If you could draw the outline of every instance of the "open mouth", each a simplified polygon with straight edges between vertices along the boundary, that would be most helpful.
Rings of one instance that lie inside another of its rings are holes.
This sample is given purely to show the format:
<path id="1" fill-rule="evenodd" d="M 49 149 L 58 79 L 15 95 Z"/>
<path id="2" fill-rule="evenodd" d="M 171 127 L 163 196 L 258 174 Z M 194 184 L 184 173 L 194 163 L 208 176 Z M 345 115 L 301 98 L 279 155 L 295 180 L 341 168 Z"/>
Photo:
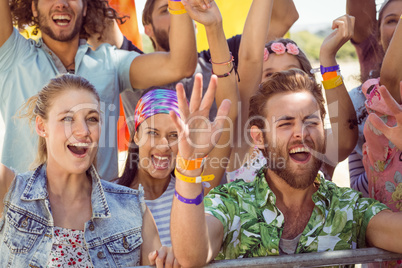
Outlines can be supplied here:
<path id="1" fill-rule="evenodd" d="M 89 149 L 91 144 L 89 143 L 75 143 L 67 146 L 70 151 L 75 155 L 81 157 L 85 156 Z"/>
<path id="2" fill-rule="evenodd" d="M 54 15 L 52 18 L 55 23 L 60 26 L 65 26 L 69 24 L 71 20 L 71 16 L 67 15 Z"/>
<path id="3" fill-rule="evenodd" d="M 169 167 L 171 161 L 170 157 L 166 156 L 162 156 L 152 155 L 152 162 L 155 168 L 155 169 L 159 170 L 166 169 Z"/>
<path id="4" fill-rule="evenodd" d="M 300 147 L 292 148 L 289 152 L 289 154 L 290 158 L 296 162 L 303 163 L 307 163 L 311 156 L 309 149 L 303 146 L 304 147 Z"/>

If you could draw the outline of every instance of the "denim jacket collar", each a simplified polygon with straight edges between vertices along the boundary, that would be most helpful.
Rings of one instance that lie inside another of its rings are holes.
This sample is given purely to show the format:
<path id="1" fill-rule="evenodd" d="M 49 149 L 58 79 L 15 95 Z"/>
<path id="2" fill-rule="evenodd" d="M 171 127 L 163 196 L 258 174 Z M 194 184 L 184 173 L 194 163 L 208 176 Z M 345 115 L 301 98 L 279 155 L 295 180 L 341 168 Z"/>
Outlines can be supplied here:
<path id="1" fill-rule="evenodd" d="M 44 200 L 48 198 L 46 168 L 46 164 L 44 164 L 35 169 L 35 170 L 28 180 L 25 188 L 21 197 L 21 200 L 26 201 Z M 91 195 L 92 209 L 92 218 L 107 218 L 111 217 L 110 210 L 108 205 L 106 199 L 101 182 L 100 178 L 93 165 L 88 171 L 90 175 L 92 180 L 92 191 Z"/>

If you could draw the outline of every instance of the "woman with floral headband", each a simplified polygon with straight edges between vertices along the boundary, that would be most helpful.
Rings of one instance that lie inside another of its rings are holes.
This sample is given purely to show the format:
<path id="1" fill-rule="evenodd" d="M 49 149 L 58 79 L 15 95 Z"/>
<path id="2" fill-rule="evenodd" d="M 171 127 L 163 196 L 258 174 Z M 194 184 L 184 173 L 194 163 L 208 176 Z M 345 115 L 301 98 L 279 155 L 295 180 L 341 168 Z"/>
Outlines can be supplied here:
<path id="1" fill-rule="evenodd" d="M 169 115 L 174 113 L 180 117 L 176 92 L 168 89 L 155 89 L 149 91 L 141 98 L 136 107 L 135 114 L 135 133 L 131 143 L 123 175 L 118 179 L 118 183 L 135 189 L 143 185 L 145 192 L 145 201 L 154 216 L 163 246 L 170 246 L 170 212 L 175 191 L 175 180 L 184 178 L 178 173 L 173 173 L 175 164 L 185 169 L 195 169 L 203 166 L 206 175 L 205 194 L 212 188 L 219 184 L 224 174 L 226 165 L 220 163 L 221 158 L 230 154 L 230 146 L 225 146 L 228 142 L 231 131 L 223 132 L 218 142 L 216 149 L 210 153 L 207 160 L 201 159 L 190 161 L 183 159 L 178 151 L 178 144 L 180 137 L 174 123 Z M 213 100 L 215 98 L 218 108 L 226 97 L 233 103 L 237 103 L 238 97 L 236 79 L 234 71 L 233 58 L 230 54 L 222 26 L 222 19 L 215 2 L 211 2 L 211 8 L 205 11 L 205 16 L 189 13 L 191 17 L 205 25 L 211 56 L 214 76 L 213 74 L 201 108 L 204 114 L 208 114 Z M 191 100 L 200 98 L 202 93 L 202 74 L 196 74 Z M 237 106 L 233 104 L 225 124 L 226 129 L 230 127 L 231 122 L 235 121 L 237 116 Z M 199 109 L 190 101 L 190 112 Z M 184 85 L 178 84 L 178 90 L 182 90 Z M 219 83 L 215 93 L 214 91 L 219 78 Z M 197 202 L 197 200 L 189 201 L 185 202 Z"/>
<path id="2" fill-rule="evenodd" d="M 239 64 L 238 71 L 241 78 L 239 85 L 240 98 L 242 107 L 238 122 L 238 126 L 247 126 L 249 108 L 249 100 L 258 88 L 260 83 L 265 81 L 269 76 L 276 72 L 293 68 L 301 69 L 307 73 L 314 79 L 314 75 L 310 73 L 311 65 L 305 54 L 300 50 L 294 41 L 287 39 L 278 39 L 270 42 L 264 47 L 265 40 L 263 37 L 268 28 L 263 20 L 263 14 L 268 8 L 267 4 L 260 0 L 254 0 L 244 27 L 241 50 L 239 52 Z M 353 149 L 357 136 L 357 129 L 350 129 L 350 122 L 355 120 L 355 113 L 351 102 L 348 97 L 344 84 L 340 83 L 330 91 L 326 91 L 326 97 L 329 104 L 341 97 L 346 101 L 338 104 L 341 106 L 328 105 L 330 111 L 337 109 L 345 120 L 341 122 L 333 122 L 333 133 L 327 133 L 327 154 L 322 156 L 323 164 L 322 169 L 329 179 L 332 175 L 336 164 L 346 158 Z M 234 140 L 239 141 L 232 150 L 230 161 L 227 171 L 227 178 L 229 182 L 238 179 L 248 181 L 254 178 L 257 171 L 267 163 L 260 150 L 246 141 L 251 141 L 247 129 L 243 131 L 234 132 Z M 334 31 L 324 41 L 320 53 L 320 61 L 322 66 L 337 66 L 335 56 L 340 47 L 349 39 L 353 31 L 354 19 L 346 15 L 335 20 L 333 24 Z M 297 153 L 288 155 L 298 157 Z M 341 131 L 342 135 L 338 135 Z"/>

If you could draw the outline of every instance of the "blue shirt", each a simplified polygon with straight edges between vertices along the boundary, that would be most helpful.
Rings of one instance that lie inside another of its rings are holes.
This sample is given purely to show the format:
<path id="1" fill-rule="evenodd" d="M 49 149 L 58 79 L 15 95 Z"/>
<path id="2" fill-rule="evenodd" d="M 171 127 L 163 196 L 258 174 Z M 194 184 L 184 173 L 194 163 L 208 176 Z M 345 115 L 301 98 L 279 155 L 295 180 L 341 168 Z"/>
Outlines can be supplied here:
<path id="1" fill-rule="evenodd" d="M 28 98 L 38 93 L 49 81 L 60 73 L 54 60 L 55 56 L 50 50 L 45 50 L 42 38 L 38 42 L 22 37 L 15 28 L 10 37 L 0 48 L 0 113 L 5 123 L 5 133 L 1 155 L 0 162 L 21 172 L 26 172 L 34 159 L 37 151 L 37 136 L 29 127 L 26 121 L 13 118 L 20 107 Z M 100 95 L 103 118 L 102 131 L 99 143 L 98 161 L 99 173 L 102 179 L 110 180 L 117 177 L 118 173 L 117 146 L 117 124 L 119 113 L 119 93 L 127 89 L 132 89 L 129 74 L 130 64 L 139 53 L 119 50 L 107 44 L 103 44 L 95 51 L 91 50 L 87 43 L 80 45 L 75 57 L 75 73 L 85 78 L 94 85 Z"/>
<path id="2" fill-rule="evenodd" d="M 136 190 L 105 181 L 100 179 L 95 169 L 91 167 L 88 173 L 92 181 L 91 205 L 92 209 L 91 219 L 85 223 L 84 232 L 85 247 L 87 248 L 94 267 L 120 267 L 135 266 L 140 264 L 140 246 L 143 242 L 141 234 L 142 226 L 142 217 L 146 207 L 144 200 L 144 193 L 142 189 Z M 0 221 L 0 267 L 45 267 L 52 248 L 54 223 L 48 199 L 46 169 L 46 165 L 38 167 L 34 172 L 25 173 L 16 176 L 4 200 L 4 211 Z"/>

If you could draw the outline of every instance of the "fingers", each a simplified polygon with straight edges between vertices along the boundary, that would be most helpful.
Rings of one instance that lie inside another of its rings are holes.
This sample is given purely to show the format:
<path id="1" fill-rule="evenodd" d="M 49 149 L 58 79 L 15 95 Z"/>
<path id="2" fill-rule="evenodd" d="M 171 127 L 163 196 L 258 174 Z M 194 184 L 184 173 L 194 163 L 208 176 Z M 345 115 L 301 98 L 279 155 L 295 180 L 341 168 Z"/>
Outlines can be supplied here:
<path id="1" fill-rule="evenodd" d="M 228 115 L 232 104 L 230 100 L 226 99 L 224 100 L 223 100 L 217 112 L 217 115 L 214 121 L 212 131 L 214 132 L 218 131 L 223 128 L 225 121 L 228 120 Z M 215 138 L 216 139 L 215 141 L 216 143 L 219 139 L 220 135 L 216 135 Z"/>
<path id="2" fill-rule="evenodd" d="M 198 110 L 199 109 L 202 97 L 202 90 L 203 86 L 202 79 L 202 75 L 198 73 L 199 74 L 196 74 L 194 82 L 193 89 L 190 101 L 190 112 L 193 113 L 193 112 Z"/>
<path id="3" fill-rule="evenodd" d="M 157 268 L 163 268 L 168 254 L 167 253 L 168 249 L 164 246 L 162 246 L 158 251 L 158 255 L 156 259 L 156 263 L 155 263 Z"/>
<path id="4" fill-rule="evenodd" d="M 200 109 L 202 110 L 206 110 L 209 112 L 215 98 L 215 95 L 217 87 L 218 80 L 216 75 L 212 75 L 210 81 L 207 91 L 204 96 L 201 103 Z"/>
<path id="5" fill-rule="evenodd" d="M 177 260 L 175 259 L 173 251 L 171 247 L 162 246 L 158 251 L 155 251 L 149 254 L 149 259 L 151 263 L 151 265 L 156 265 L 157 268 L 164 268 L 162 267 L 170 268 L 174 267 L 175 268 L 179 268 L 180 266 Z"/>
<path id="6" fill-rule="evenodd" d="M 149 253 L 148 255 L 148 259 L 151 265 L 155 265 L 157 256 L 158 256 L 156 249 L 155 251 Z"/>
<path id="7" fill-rule="evenodd" d="M 402 112 L 402 108 L 401 105 L 398 104 L 388 91 L 385 86 L 382 86 L 378 89 L 386 104 L 395 117 L 397 117 L 401 116 Z M 402 83 L 400 84 L 401 88 L 402 88 Z"/>
<path id="8" fill-rule="evenodd" d="M 181 116 L 182 120 L 185 120 L 188 116 L 190 112 L 189 109 L 186 96 L 183 85 L 182 83 L 178 83 L 176 86 L 176 92 L 178 100 L 178 104 L 180 116 Z"/>
<path id="9" fill-rule="evenodd" d="M 387 138 L 389 134 L 390 134 L 391 128 L 386 125 L 376 114 L 373 113 L 368 116 L 368 118 L 369 122 L 377 129 L 383 133 Z"/>
<path id="10" fill-rule="evenodd" d="M 174 267 L 175 262 L 175 258 L 173 252 L 171 248 L 168 249 L 170 250 L 168 250 L 165 262 L 165 267 L 168 268 Z"/>

